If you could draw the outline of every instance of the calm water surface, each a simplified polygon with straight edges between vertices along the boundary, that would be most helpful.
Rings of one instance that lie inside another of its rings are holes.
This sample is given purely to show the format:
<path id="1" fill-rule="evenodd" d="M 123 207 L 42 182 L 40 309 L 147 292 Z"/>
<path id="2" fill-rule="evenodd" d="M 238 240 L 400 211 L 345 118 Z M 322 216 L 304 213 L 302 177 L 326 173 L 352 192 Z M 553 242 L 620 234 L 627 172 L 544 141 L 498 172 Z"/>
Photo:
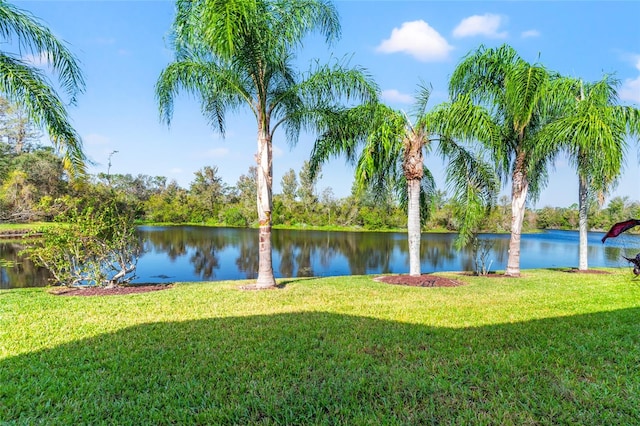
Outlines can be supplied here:
<path id="1" fill-rule="evenodd" d="M 182 281 L 205 281 L 256 278 L 258 265 L 257 230 L 247 229 L 181 226 L 177 227 L 139 227 L 139 233 L 144 245 L 144 252 L 138 263 L 136 283 L 162 283 Z M 332 276 L 408 272 L 407 233 L 338 232 L 273 230 L 273 266 L 276 277 Z M 521 268 L 578 267 L 578 233 L 574 231 L 548 231 L 543 233 L 522 235 Z M 423 273 L 442 271 L 474 271 L 474 257 L 470 250 L 457 251 L 452 247 L 456 234 L 428 234 L 422 236 L 421 265 Z M 0 288 L 33 287 L 47 285 L 48 272 L 17 256 L 21 247 L 13 243 L 0 243 L 0 259 L 13 263 L 13 267 L 0 266 Z M 601 243 L 602 233 L 589 233 L 589 267 L 628 267 L 628 263 L 621 256 L 634 257 L 640 250 L 640 236 L 626 235 Z M 486 259 L 492 270 L 505 270 L 507 260 L 509 234 L 485 234 L 480 238 L 491 242 L 491 250 Z"/>

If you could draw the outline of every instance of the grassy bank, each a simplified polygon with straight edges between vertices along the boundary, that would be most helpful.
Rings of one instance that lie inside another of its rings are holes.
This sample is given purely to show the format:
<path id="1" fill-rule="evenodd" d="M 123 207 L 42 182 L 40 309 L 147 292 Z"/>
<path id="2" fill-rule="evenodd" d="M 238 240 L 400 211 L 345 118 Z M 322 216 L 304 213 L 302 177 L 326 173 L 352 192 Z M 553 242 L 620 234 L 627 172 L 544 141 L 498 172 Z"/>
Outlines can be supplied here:
<path id="1" fill-rule="evenodd" d="M 458 277 L 469 285 L 452 288 L 411 288 L 373 282 L 370 277 L 345 277 L 283 280 L 281 289 L 261 292 L 237 290 L 241 282 L 183 284 L 158 292 L 124 296 L 90 297 L 53 296 L 44 289 L 0 290 L 0 423 L 33 424 L 433 424 L 640 424 L 640 286 L 625 268 L 610 275 L 576 274 L 550 270 L 526 271 L 522 279 Z"/>

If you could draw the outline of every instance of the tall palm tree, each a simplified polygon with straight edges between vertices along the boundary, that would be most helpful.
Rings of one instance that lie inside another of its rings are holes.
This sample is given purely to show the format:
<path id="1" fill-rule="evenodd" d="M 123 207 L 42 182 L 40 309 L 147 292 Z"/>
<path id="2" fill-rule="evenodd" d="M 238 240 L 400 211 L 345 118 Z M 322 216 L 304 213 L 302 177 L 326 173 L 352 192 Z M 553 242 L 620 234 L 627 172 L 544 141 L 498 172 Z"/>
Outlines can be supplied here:
<path id="1" fill-rule="evenodd" d="M 477 105 L 483 105 L 490 111 L 495 125 L 501 129 L 500 142 L 491 147 L 493 157 L 501 177 L 505 180 L 510 177 L 512 186 L 511 195 L 512 219 L 508 261 L 505 274 L 509 276 L 520 276 L 520 240 L 525 211 L 525 205 L 528 196 L 536 196 L 547 178 L 547 167 L 554 153 L 534 149 L 537 143 L 537 134 L 553 116 L 555 101 L 559 94 L 555 93 L 551 84 L 552 76 L 543 65 L 529 63 L 522 59 L 513 48 L 507 45 L 503 45 L 497 48 L 487 48 L 483 46 L 465 56 L 453 73 L 450 80 L 450 93 L 453 101 L 468 97 Z"/>
<path id="2" fill-rule="evenodd" d="M 11 102 L 20 105 L 35 124 L 44 127 L 56 148 L 63 150 L 65 168 L 74 176 L 83 176 L 86 172 L 85 164 L 86 158 L 82 151 L 82 140 L 70 123 L 64 102 L 52 87 L 51 83 L 42 71 L 26 58 L 9 52 L 0 52 L 0 93 Z M 84 90 L 84 80 L 76 59 L 64 44 L 55 37 L 51 31 L 30 14 L 4 1 L 0 1 L 0 35 L 6 43 L 11 43 L 18 48 L 20 52 L 27 53 L 35 57 L 46 59 L 59 80 L 60 86 L 69 98 L 69 104 L 75 104 L 77 95 Z"/>
<path id="3" fill-rule="evenodd" d="M 428 114 L 426 109 L 431 89 L 421 84 L 416 97 L 415 112 L 415 124 L 404 112 L 395 110 L 381 103 L 355 107 L 329 117 L 333 124 L 326 126 L 331 129 L 318 137 L 311 158 L 312 169 L 316 168 L 323 162 L 334 156 L 345 155 L 348 161 L 356 165 L 356 183 L 359 187 L 370 186 L 382 193 L 390 183 L 396 189 L 407 210 L 407 223 L 409 254 L 409 275 L 420 276 L 421 217 L 427 212 L 427 199 L 434 191 L 435 185 L 432 173 L 424 166 L 424 157 L 434 141 L 439 141 L 438 146 L 439 153 L 449 160 L 447 180 L 455 190 L 454 198 L 467 208 L 462 220 L 463 228 L 461 235 L 463 241 L 480 218 L 478 207 L 490 205 L 495 188 L 492 171 L 478 158 L 469 153 L 462 145 L 455 142 L 451 136 L 469 137 L 470 131 L 463 133 L 439 124 L 451 118 L 456 107 L 444 104 Z M 481 121 L 488 119 L 482 110 L 469 107 L 467 111 L 475 124 L 483 130 L 488 126 Z M 476 138 L 478 132 L 471 135 Z M 434 133 L 439 128 L 441 133 Z"/>
<path id="4" fill-rule="evenodd" d="M 339 61 L 328 65 L 318 64 L 306 74 L 297 73 L 294 67 L 294 51 L 301 46 L 304 36 L 317 30 L 331 43 L 339 37 L 340 27 L 337 12 L 330 2 L 323 0 L 178 0 L 172 40 L 176 58 L 161 74 L 155 88 L 162 117 L 169 125 L 172 114 L 174 98 L 181 89 L 200 97 L 203 112 L 213 127 L 224 135 L 225 129 L 225 113 L 246 105 L 254 115 L 257 125 L 257 206 L 259 222 L 259 260 L 257 288 L 275 287 L 271 255 L 272 195 L 272 141 L 277 127 L 284 126 L 290 143 L 295 143 L 302 128 L 314 130 L 321 117 L 338 108 L 341 102 L 350 99 L 365 100 L 376 99 L 376 86 L 361 69 L 351 68 Z"/>
<path id="5" fill-rule="evenodd" d="M 588 249 L 587 234 L 588 204 L 589 198 L 596 194 L 605 192 L 621 173 L 627 145 L 627 136 L 633 134 L 640 136 L 640 112 L 635 108 L 618 104 L 617 88 L 621 82 L 611 76 L 604 76 L 601 80 L 591 83 L 584 83 L 580 80 L 571 78 L 561 78 L 553 83 L 567 91 L 562 116 L 545 126 L 541 134 L 539 147 L 547 151 L 563 149 L 568 153 L 578 172 L 579 188 L 579 270 L 588 270 Z"/>

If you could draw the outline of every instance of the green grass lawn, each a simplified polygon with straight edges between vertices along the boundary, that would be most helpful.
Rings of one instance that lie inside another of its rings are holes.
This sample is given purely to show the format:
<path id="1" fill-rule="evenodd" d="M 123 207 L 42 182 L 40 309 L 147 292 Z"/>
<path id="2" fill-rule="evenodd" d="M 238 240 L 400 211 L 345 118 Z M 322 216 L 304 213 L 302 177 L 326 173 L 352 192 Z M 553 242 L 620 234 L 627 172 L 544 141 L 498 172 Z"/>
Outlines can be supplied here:
<path id="1" fill-rule="evenodd" d="M 413 288 L 376 283 L 369 276 L 282 280 L 282 289 L 267 291 L 239 291 L 240 282 L 180 284 L 163 291 L 123 296 L 94 297 L 54 296 L 45 289 L 0 290 L 0 424 L 240 424 L 342 424 L 346 425 L 417 424 L 544 424 L 621 425 L 640 424 L 640 285 L 625 268 L 609 275 L 579 274 L 547 270 L 524 271 L 521 279 L 448 276 L 464 280 L 468 285 L 451 288 Z"/>

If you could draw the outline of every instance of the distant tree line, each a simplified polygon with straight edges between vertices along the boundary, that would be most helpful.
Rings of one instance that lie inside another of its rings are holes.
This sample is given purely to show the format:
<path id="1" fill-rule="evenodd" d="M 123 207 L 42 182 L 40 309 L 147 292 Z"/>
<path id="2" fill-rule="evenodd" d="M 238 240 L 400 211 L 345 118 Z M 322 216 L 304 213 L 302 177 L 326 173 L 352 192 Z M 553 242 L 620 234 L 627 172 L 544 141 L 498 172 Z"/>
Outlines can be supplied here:
<path id="1" fill-rule="evenodd" d="M 139 223 L 194 223 L 218 226 L 257 227 L 257 216 L 255 210 L 256 184 L 256 167 L 250 167 L 233 185 L 223 181 L 216 166 L 206 166 L 196 172 L 187 189 L 162 176 L 99 173 L 80 183 L 70 184 L 64 170 L 62 160 L 52 148 L 38 145 L 35 132 L 18 144 L 0 130 L 0 221 L 18 223 L 50 220 L 79 204 L 95 205 L 115 200 L 128 207 Z M 330 187 L 317 191 L 318 174 L 314 177 L 306 161 L 300 170 L 289 169 L 281 179 L 281 193 L 274 195 L 273 223 L 277 226 L 350 228 L 368 230 L 383 230 L 407 228 L 407 216 L 392 188 L 381 193 L 365 190 L 359 191 L 355 185 L 347 197 L 337 198 Z M 589 228 L 597 230 L 607 229 L 612 223 L 632 217 L 640 217 L 640 203 L 625 197 L 615 197 L 603 208 L 595 201 L 589 205 Z M 578 229 L 578 205 L 567 207 L 545 207 L 527 211 L 525 229 L 529 231 L 537 229 Z M 423 231 L 457 231 L 460 225 L 454 200 L 443 191 L 436 191 L 429 201 L 428 219 L 423 224 Z M 510 200 L 503 196 L 480 225 L 483 232 L 508 232 L 510 223 Z M 7 123 L 0 112 L 0 129 Z"/>

